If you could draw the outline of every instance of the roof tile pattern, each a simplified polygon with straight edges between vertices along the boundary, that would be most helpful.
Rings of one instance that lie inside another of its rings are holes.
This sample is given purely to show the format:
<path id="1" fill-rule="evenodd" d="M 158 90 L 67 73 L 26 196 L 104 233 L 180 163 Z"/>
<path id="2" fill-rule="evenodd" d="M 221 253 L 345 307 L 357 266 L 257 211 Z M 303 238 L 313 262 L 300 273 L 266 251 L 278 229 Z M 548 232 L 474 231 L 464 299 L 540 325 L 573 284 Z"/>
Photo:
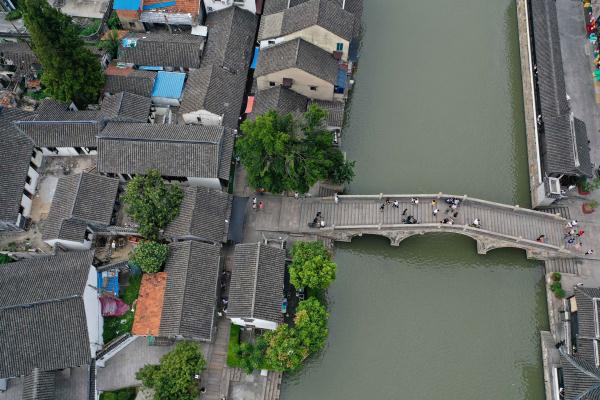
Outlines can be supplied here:
<path id="1" fill-rule="evenodd" d="M 281 306 L 284 296 L 285 250 L 272 247 L 259 243 L 254 244 L 239 244 L 235 246 L 234 261 L 234 269 L 232 275 L 229 294 L 228 317 L 255 318 L 279 323 L 283 321 Z"/>
<path id="2" fill-rule="evenodd" d="M 210 341 L 212 337 L 216 310 L 217 292 L 220 264 L 220 246 L 193 241 L 174 243 L 170 245 L 170 254 L 165 266 L 165 271 L 168 275 L 160 327 L 161 336 L 171 337 L 180 336 L 197 340 Z"/>
<path id="3" fill-rule="evenodd" d="M 290 113 L 297 115 L 304 113 L 306 110 L 308 102 L 308 98 L 282 86 L 277 86 L 275 87 L 260 91 L 256 94 L 253 111 L 249 118 L 254 119 L 259 115 L 261 115 L 271 110 L 274 110 L 281 114 L 286 114 Z"/>
<path id="4" fill-rule="evenodd" d="M 188 34 L 174 34 L 174 35 L 154 33 L 143 33 L 127 35 L 127 39 L 137 39 L 137 44 L 133 47 L 123 47 L 122 41 L 119 50 L 119 60 L 125 62 L 143 66 L 167 66 L 189 68 L 200 68 L 200 61 L 204 45 L 204 37 Z"/>
<path id="5" fill-rule="evenodd" d="M 113 94 L 121 92 L 127 92 L 142 96 L 150 97 L 156 76 L 156 72 L 150 71 L 130 70 L 130 72 L 124 75 L 118 74 L 106 74 L 106 79 L 104 91 Z"/>
<path id="6" fill-rule="evenodd" d="M 338 72 L 338 62 L 326 51 L 302 39 L 296 39 L 291 41 L 279 44 L 263 49 L 259 58 L 256 73 L 257 78 L 275 72 L 285 70 L 291 68 L 298 68 L 334 85 L 336 84 Z"/>
<path id="7" fill-rule="evenodd" d="M 83 252 L 69 252 L 51 256 L 37 257 L 0 266 L 0 285 L 3 289 L 0 293 L 0 348 L 2 352 L 0 359 L 0 378 L 11 377 L 29 374 L 35 367 L 42 371 L 47 371 L 88 364 L 91 358 L 84 305 L 82 298 L 93 257 L 93 250 Z"/>
<path id="8" fill-rule="evenodd" d="M 158 336 L 160 324 L 167 278 L 167 272 L 160 272 L 152 274 L 143 274 L 138 298 L 136 302 L 134 320 L 132 330 L 132 335 L 153 336 Z"/>
<path id="9" fill-rule="evenodd" d="M 22 400 L 55 400 L 55 380 L 56 376 L 54 371 L 48 372 L 49 371 L 43 372 L 36 368 L 28 375 L 24 377 Z"/>

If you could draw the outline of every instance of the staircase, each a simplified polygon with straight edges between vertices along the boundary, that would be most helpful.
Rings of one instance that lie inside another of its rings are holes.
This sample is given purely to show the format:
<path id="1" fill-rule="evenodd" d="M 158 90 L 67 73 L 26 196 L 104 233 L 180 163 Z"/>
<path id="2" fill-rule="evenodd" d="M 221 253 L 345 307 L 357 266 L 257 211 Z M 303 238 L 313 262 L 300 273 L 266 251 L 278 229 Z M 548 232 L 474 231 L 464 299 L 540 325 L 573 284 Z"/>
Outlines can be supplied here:
<path id="1" fill-rule="evenodd" d="M 545 267 L 546 273 L 557 272 L 564 274 L 569 274 L 578 275 L 579 272 L 578 267 L 578 262 L 573 259 L 551 259 L 545 261 Z"/>

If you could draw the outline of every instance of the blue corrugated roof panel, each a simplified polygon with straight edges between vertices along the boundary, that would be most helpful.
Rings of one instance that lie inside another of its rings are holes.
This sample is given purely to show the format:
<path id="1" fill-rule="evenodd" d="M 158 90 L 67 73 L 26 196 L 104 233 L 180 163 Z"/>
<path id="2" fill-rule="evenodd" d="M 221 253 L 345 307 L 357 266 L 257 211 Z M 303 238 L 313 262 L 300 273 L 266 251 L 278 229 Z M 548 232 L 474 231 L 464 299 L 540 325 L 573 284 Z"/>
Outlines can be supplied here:
<path id="1" fill-rule="evenodd" d="M 159 71 L 157 75 L 152 93 L 152 97 L 158 97 L 178 99 L 181 98 L 186 75 L 185 73 L 173 72 Z"/>
<path id="2" fill-rule="evenodd" d="M 114 0 L 113 9 L 116 10 L 139 10 L 141 4 L 141 0 Z"/>
<path id="3" fill-rule="evenodd" d="M 255 48 L 253 57 L 250 69 L 256 69 L 258 59 L 259 55 L 260 49 L 257 45 Z"/>
<path id="4" fill-rule="evenodd" d="M 162 8 L 171 7 L 176 5 L 176 2 L 174 1 L 165 1 L 167 2 L 153 4 L 145 5 L 143 6 L 143 10 L 161 9 Z"/>
<path id="5" fill-rule="evenodd" d="M 116 273 L 112 277 L 110 272 L 98 272 L 98 285 L 105 291 L 113 293 L 114 297 L 119 295 L 119 286 L 118 273 Z"/>
<path id="6" fill-rule="evenodd" d="M 338 72 L 336 86 L 341 88 L 345 88 L 346 86 L 346 82 L 347 74 L 345 69 L 339 69 Z"/>

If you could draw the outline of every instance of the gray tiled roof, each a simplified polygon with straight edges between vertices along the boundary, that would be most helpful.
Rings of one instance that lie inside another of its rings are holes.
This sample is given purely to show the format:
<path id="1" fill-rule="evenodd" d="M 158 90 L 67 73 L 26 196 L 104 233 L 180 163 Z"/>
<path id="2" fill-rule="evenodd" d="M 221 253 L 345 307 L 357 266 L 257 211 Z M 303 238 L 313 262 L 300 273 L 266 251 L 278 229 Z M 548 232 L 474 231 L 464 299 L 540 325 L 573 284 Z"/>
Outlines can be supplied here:
<path id="1" fill-rule="evenodd" d="M 37 147 L 85 147 L 96 148 L 96 136 L 99 130 L 99 123 L 95 121 L 19 121 L 16 125 L 20 130 L 32 139 Z"/>
<path id="2" fill-rule="evenodd" d="M 180 335 L 186 338 L 208 341 L 212 340 L 214 322 L 217 297 L 217 285 L 219 277 L 220 261 L 220 246 L 193 241 L 173 243 L 169 245 L 170 253 L 165 266 L 168 277 L 165 292 L 159 332 L 161 336 L 172 337 Z"/>
<path id="3" fill-rule="evenodd" d="M 315 104 L 327 112 L 327 122 L 328 126 L 333 127 L 337 127 L 341 128 L 343 125 L 344 117 L 345 103 L 341 101 L 310 100 L 309 104 Z"/>
<path id="4" fill-rule="evenodd" d="M 208 65 L 197 70 L 191 71 L 188 75 L 188 80 L 184 92 L 180 110 L 183 114 L 201 110 L 205 110 L 217 115 L 223 115 L 223 125 L 232 129 L 237 129 L 245 92 L 246 74 L 233 74 L 216 65 Z"/>
<path id="5" fill-rule="evenodd" d="M 55 400 L 55 380 L 56 376 L 54 371 L 41 371 L 36 367 L 31 373 L 24 378 L 22 400 Z"/>
<path id="6" fill-rule="evenodd" d="M 137 42 L 135 47 L 123 47 L 121 42 L 119 49 L 119 61 L 142 66 L 166 66 L 190 68 L 198 68 L 200 65 L 200 61 L 204 45 L 204 38 L 200 36 L 187 34 L 142 33 L 144 34 L 129 34 L 126 38 L 132 39 L 137 37 Z"/>
<path id="7" fill-rule="evenodd" d="M 575 357 L 561 352 L 561 363 L 563 375 L 564 389 L 564 400 L 600 400 L 600 371 L 593 363 L 579 357 Z"/>
<path id="8" fill-rule="evenodd" d="M 7 61 L 11 61 L 17 68 L 17 72 L 20 76 L 30 71 L 33 64 L 39 64 L 37 58 L 29 46 L 23 42 L 14 43 L 4 41 L 6 42 L 0 42 L 0 57 L 4 58 Z"/>
<path id="9" fill-rule="evenodd" d="M 43 240 L 48 240 L 57 238 L 82 241 L 88 223 L 94 225 L 110 225 L 111 218 L 119 184 L 119 180 L 89 173 L 82 173 L 63 177 L 58 180 L 48 217 L 43 223 Z"/>
<path id="10" fill-rule="evenodd" d="M 29 374 L 35 367 L 43 372 L 88 364 L 91 356 L 84 305 L 82 297 L 93 258 L 93 250 L 83 252 L 67 252 L 56 255 L 37 257 L 0 266 L 0 346 L 2 353 L 0 360 L 0 378 L 13 377 Z"/>
<path id="11" fill-rule="evenodd" d="M 183 125 L 162 125 L 109 122 L 98 137 L 98 155 L 97 168 L 102 173 L 142 174 L 153 168 L 159 170 L 163 176 L 218 178 L 228 180 L 230 171 L 234 137 L 229 129 L 217 126 Z"/>
<path id="12" fill-rule="evenodd" d="M 542 157 L 546 174 L 559 174 L 582 175 L 592 176 L 592 169 L 585 125 L 582 121 L 573 118 L 573 130 L 571 126 L 571 116 L 567 114 L 556 117 L 548 117 L 544 118 L 544 128 L 541 137 Z M 576 158 L 574 144 L 576 145 L 577 151 L 577 159 L 580 165 L 576 165 Z"/>
<path id="13" fill-rule="evenodd" d="M 106 75 L 104 91 L 110 93 L 127 92 L 143 96 L 150 97 L 152 92 L 156 75 L 156 72 L 148 71 L 135 70 L 130 72 L 127 76 L 117 75 Z"/>
<path id="14" fill-rule="evenodd" d="M 205 24 L 208 28 L 208 36 L 205 50 L 202 62 L 202 66 L 216 65 L 227 69 L 236 74 L 246 75 L 253 53 L 253 47 L 256 28 L 258 21 L 256 15 L 250 12 L 237 7 L 229 7 L 229 8 L 208 14 Z"/>
<path id="15" fill-rule="evenodd" d="M 596 288 L 579 287 L 575 287 L 575 295 L 577 304 L 578 326 L 578 334 L 583 337 L 592 338 L 600 338 L 600 327 L 597 322 L 600 321 L 600 289 Z M 594 311 L 594 298 L 598 299 L 598 306 Z"/>
<path id="16" fill-rule="evenodd" d="M 0 221 L 6 221 L 12 223 L 16 223 L 18 213 L 31 157 L 34 148 L 34 144 L 31 139 L 19 131 L 13 126 L 12 121 L 16 119 L 27 118 L 30 114 L 17 109 L 0 108 L 0 140 L 2 143 L 2 148 L 0 154 L 2 161 L 2 166 L 0 169 L 0 180 L 2 183 L 2 190 L 0 190 Z"/>
<path id="17" fill-rule="evenodd" d="M 228 317 L 249 318 L 256 318 L 279 323 L 283 321 L 281 306 L 284 296 L 285 250 L 276 248 L 259 243 L 239 244 L 235 246 L 234 263 L 229 294 Z"/>
<path id="18" fill-rule="evenodd" d="M 536 63 L 538 74 L 538 86 L 543 118 L 559 116 L 569 112 L 564 79 L 556 7 L 554 0 L 531 0 L 531 6 Z"/>
<path id="19" fill-rule="evenodd" d="M 252 114 L 248 116 L 250 119 L 254 119 L 258 116 L 263 114 L 271 110 L 275 110 L 281 114 L 286 114 L 291 113 L 297 116 L 305 112 L 308 104 L 308 98 L 289 89 L 279 86 L 260 91 L 256 94 Z"/>
<path id="20" fill-rule="evenodd" d="M 185 195 L 182 202 L 178 216 L 165 228 L 164 235 L 168 237 L 183 238 L 195 238 L 208 241 L 219 242 L 226 242 L 231 211 L 232 196 L 222 191 L 201 187 L 185 187 L 184 190 Z"/>
<path id="21" fill-rule="evenodd" d="M 259 40 L 263 40 L 275 37 L 287 35 L 315 25 L 319 26 L 344 39 L 349 41 L 353 38 L 354 22 L 355 18 L 353 14 L 345 10 L 330 0 L 309 0 L 299 5 L 284 10 L 279 33 L 266 25 L 272 24 L 271 16 L 266 16 L 261 23 L 261 29 L 259 33 Z"/>
<path id="22" fill-rule="evenodd" d="M 256 73 L 257 77 L 284 70 L 291 68 L 298 68 L 324 80 L 334 85 L 336 84 L 338 69 L 338 62 L 327 52 L 316 46 L 301 39 L 297 39 L 291 41 L 275 45 L 262 50 L 258 62 Z"/>
<path id="23" fill-rule="evenodd" d="M 102 102 L 101 111 L 100 113 L 101 117 L 114 120 L 137 122 L 147 122 L 150 113 L 151 101 L 150 97 L 143 96 L 127 92 L 120 92 L 109 96 L 105 96 Z"/>

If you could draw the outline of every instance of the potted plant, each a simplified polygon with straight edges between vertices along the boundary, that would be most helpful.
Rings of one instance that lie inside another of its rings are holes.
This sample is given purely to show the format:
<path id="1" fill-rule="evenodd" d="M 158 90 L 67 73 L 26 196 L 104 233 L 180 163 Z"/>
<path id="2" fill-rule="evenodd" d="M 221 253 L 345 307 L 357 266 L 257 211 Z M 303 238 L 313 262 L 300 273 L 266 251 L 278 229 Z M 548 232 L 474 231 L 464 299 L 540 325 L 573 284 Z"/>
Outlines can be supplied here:
<path id="1" fill-rule="evenodd" d="M 585 203 L 582 206 L 582 212 L 585 214 L 589 214 L 593 213 L 596 208 L 598 207 L 598 203 L 596 200 L 592 200 L 592 201 Z"/>
<path id="2" fill-rule="evenodd" d="M 588 195 L 593 191 L 600 187 L 600 178 L 597 177 L 592 179 L 591 181 L 584 177 L 579 180 L 577 184 L 578 192 L 579 194 L 584 195 Z"/>
<path id="3" fill-rule="evenodd" d="M 553 282 L 560 282 L 561 278 L 561 274 L 558 272 L 554 272 L 551 274 L 551 278 Z"/>

